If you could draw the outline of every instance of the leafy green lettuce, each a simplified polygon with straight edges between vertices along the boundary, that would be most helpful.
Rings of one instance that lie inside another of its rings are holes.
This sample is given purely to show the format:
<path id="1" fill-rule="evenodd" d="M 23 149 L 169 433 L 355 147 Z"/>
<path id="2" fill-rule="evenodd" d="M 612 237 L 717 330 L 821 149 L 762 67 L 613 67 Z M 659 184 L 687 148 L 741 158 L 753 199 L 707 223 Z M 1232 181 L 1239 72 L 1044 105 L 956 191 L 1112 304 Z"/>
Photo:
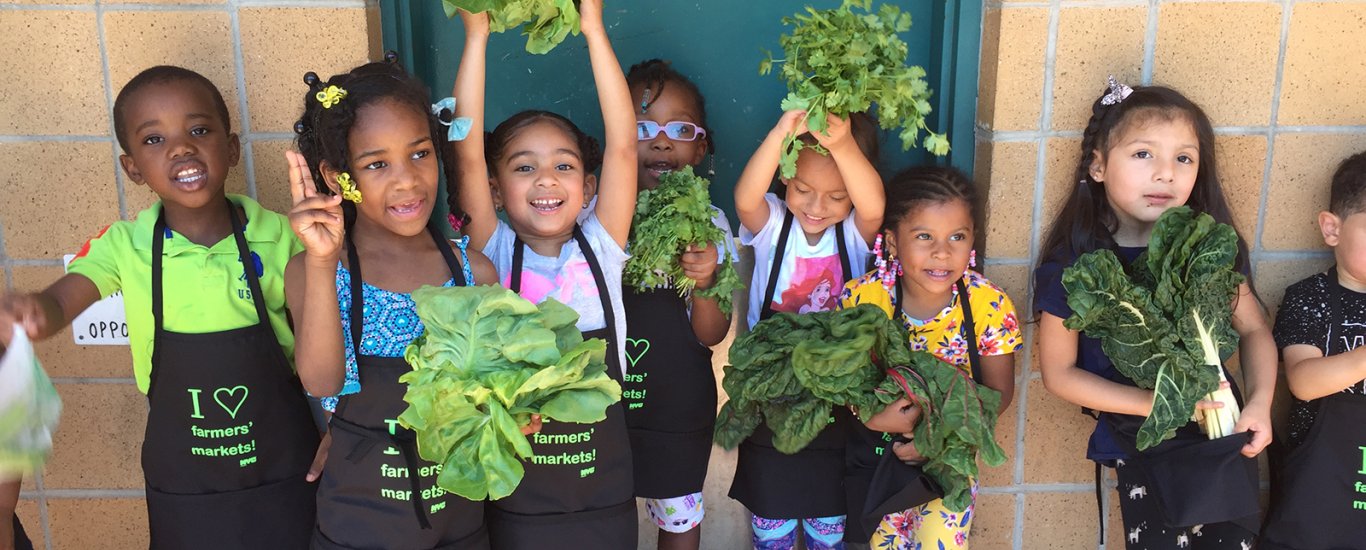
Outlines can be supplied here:
<path id="1" fill-rule="evenodd" d="M 545 54 L 562 42 L 571 32 L 576 36 L 580 34 L 578 9 L 574 0 L 443 0 L 443 7 L 448 18 L 456 16 L 456 9 L 463 9 L 471 13 L 490 12 L 490 31 L 501 32 L 526 24 L 522 34 L 527 36 L 526 51 L 535 54 Z"/>
<path id="2" fill-rule="evenodd" d="M 508 290 L 493 286 L 436 288 L 426 287 L 413 292 L 418 314 L 426 331 L 407 348 L 404 359 L 415 369 L 399 378 L 409 386 L 403 400 L 410 405 L 398 418 L 400 424 L 416 432 L 420 457 L 444 465 L 437 481 L 440 487 L 472 500 L 499 499 L 511 494 L 525 474 L 520 460 L 533 456 L 531 445 L 520 430 L 535 412 L 550 420 L 585 424 L 604 420 L 607 407 L 620 400 L 621 386 L 606 375 L 605 342 L 599 339 L 584 340 L 575 325 L 579 314 L 550 298 L 538 307 Z"/>
<path id="3" fill-rule="evenodd" d="M 640 290 L 671 286 L 685 297 L 697 284 L 685 275 L 678 259 L 689 244 L 718 243 L 726 239 L 726 233 L 712 222 L 713 214 L 708 189 L 711 182 L 694 174 L 691 165 L 680 170 L 663 174 L 656 189 L 640 191 L 632 225 L 629 246 L 631 257 L 625 265 L 623 276 L 624 283 Z M 719 308 L 728 315 L 733 311 L 733 294 L 744 288 L 734 268 L 730 254 L 723 245 L 720 252 L 725 258 L 718 268 L 715 282 L 710 288 L 696 291 L 698 296 L 717 300 Z"/>
<path id="4" fill-rule="evenodd" d="M 1172 437 L 1177 429 L 1190 422 L 1196 403 L 1220 386 L 1222 363 L 1236 350 L 1238 335 L 1231 325 L 1233 296 L 1245 278 L 1234 269 L 1239 240 L 1233 228 L 1183 206 L 1167 210 L 1156 222 L 1147 249 L 1127 271 L 1115 253 L 1105 249 L 1083 255 L 1063 273 L 1062 280 L 1073 315 L 1064 321 L 1064 326 L 1101 340 L 1102 348 L 1120 372 L 1141 387 L 1154 390 L 1153 411 L 1139 429 L 1136 448 L 1144 450 Z"/>
<path id="5" fill-rule="evenodd" d="M 781 76 L 790 91 L 782 103 L 782 110 L 805 109 L 808 113 L 807 124 L 812 131 L 822 132 L 827 129 L 827 112 L 846 119 L 850 113 L 867 112 L 876 103 L 881 127 L 890 130 L 899 127 L 903 149 L 909 149 L 916 141 L 921 129 L 928 133 L 921 145 L 935 156 L 943 156 L 950 150 L 947 138 L 930 130 L 924 119 L 931 111 L 929 84 L 924 79 L 926 71 L 918 66 L 905 66 L 909 46 L 896 34 L 909 31 L 912 17 L 891 3 L 883 4 L 875 14 L 871 9 L 872 0 L 845 0 L 839 8 L 825 11 L 806 7 L 806 13 L 782 18 L 784 25 L 793 26 L 792 33 L 779 37 L 786 59 L 774 59 L 769 52 L 760 65 L 760 74 L 770 74 L 775 63 L 782 65 Z M 794 176 L 797 153 L 806 145 L 790 136 L 784 143 L 781 166 L 784 179 Z"/>

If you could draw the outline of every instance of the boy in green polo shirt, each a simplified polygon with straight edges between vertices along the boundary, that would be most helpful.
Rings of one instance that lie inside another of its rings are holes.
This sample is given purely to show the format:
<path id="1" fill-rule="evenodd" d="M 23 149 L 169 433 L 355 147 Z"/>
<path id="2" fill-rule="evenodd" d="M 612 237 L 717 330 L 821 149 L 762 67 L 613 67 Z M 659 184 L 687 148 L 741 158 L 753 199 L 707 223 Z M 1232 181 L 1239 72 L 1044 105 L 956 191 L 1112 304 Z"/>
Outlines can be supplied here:
<path id="1" fill-rule="evenodd" d="M 227 107 L 215 85 L 201 75 L 179 67 L 159 66 L 141 72 L 122 89 L 114 105 L 115 134 L 124 152 L 119 158 L 127 178 L 154 191 L 161 201 L 139 213 L 135 221 L 115 221 L 83 246 L 66 275 L 40 293 L 0 296 L 0 341 L 9 342 L 12 323 L 19 323 L 35 341 L 51 337 L 99 298 L 123 291 L 135 380 L 151 403 L 142 457 L 153 548 L 201 547 L 208 540 L 229 548 L 305 548 L 313 527 L 313 486 L 305 479 L 320 439 L 290 359 L 294 342 L 285 309 L 283 271 L 288 259 L 302 249 L 284 217 L 243 196 L 224 194 L 224 179 L 240 157 L 239 137 L 231 132 Z"/>

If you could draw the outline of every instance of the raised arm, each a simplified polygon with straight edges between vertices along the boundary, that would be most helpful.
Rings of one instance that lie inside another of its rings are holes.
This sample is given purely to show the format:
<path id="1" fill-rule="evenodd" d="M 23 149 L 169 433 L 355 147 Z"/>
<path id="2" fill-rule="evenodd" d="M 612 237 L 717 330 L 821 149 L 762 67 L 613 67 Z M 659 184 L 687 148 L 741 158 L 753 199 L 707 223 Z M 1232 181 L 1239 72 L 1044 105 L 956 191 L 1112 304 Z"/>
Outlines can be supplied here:
<path id="1" fill-rule="evenodd" d="M 306 249 L 289 260 L 285 270 L 285 291 L 287 304 L 291 312 L 296 337 L 295 364 L 303 386 L 310 394 L 319 397 L 336 395 L 342 389 L 345 374 L 344 343 L 335 286 L 336 268 L 342 247 L 344 226 L 340 195 L 323 195 L 315 191 L 306 160 L 298 153 L 286 151 L 289 167 L 289 183 L 294 206 L 289 214 L 290 225 Z"/>
<path id="2" fill-rule="evenodd" d="M 778 168 L 782 151 L 782 144 L 788 135 L 805 131 L 805 111 L 795 110 L 785 112 L 751 157 L 735 187 L 735 203 L 737 215 L 742 226 L 754 234 L 760 232 L 769 218 L 769 210 L 764 197 Z"/>
<path id="3" fill-rule="evenodd" d="M 602 0 L 583 0 L 580 5 L 581 15 L 581 30 L 587 40 L 591 63 L 604 121 L 605 139 L 596 213 L 603 225 L 619 244 L 625 248 L 635 208 L 637 192 L 637 168 L 636 122 L 629 89 L 624 74 L 611 46 L 603 23 Z"/>
<path id="4" fill-rule="evenodd" d="M 885 205 L 885 193 L 880 176 L 871 162 L 864 154 L 851 135 L 851 121 L 827 114 L 828 130 L 824 133 L 814 133 L 818 142 L 829 151 L 844 181 L 856 215 L 855 225 L 866 242 L 872 243 L 882 224 Z"/>
<path id="5" fill-rule="evenodd" d="M 498 221 L 494 206 L 485 154 L 485 91 L 487 46 L 489 35 L 489 22 L 487 12 L 474 14 L 461 10 L 460 14 L 465 30 L 464 48 L 453 90 L 456 101 L 456 116 L 468 117 L 473 121 L 466 139 L 454 142 L 458 166 L 460 206 L 471 219 L 462 231 L 469 236 L 473 250 L 482 250 L 495 231 Z"/>

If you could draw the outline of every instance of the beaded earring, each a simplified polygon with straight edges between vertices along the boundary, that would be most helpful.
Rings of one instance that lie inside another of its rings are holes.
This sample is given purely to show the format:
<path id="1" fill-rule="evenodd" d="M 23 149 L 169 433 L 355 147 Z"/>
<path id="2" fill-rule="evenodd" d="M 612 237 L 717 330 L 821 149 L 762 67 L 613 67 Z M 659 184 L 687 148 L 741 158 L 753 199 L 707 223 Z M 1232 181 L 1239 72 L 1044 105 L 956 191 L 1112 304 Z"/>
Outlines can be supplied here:
<path id="1" fill-rule="evenodd" d="M 884 239 L 883 233 L 877 233 L 873 249 L 874 263 L 877 270 L 877 277 L 886 290 L 891 293 L 897 279 L 902 273 L 902 268 L 900 262 L 889 250 L 884 251 L 883 243 Z"/>

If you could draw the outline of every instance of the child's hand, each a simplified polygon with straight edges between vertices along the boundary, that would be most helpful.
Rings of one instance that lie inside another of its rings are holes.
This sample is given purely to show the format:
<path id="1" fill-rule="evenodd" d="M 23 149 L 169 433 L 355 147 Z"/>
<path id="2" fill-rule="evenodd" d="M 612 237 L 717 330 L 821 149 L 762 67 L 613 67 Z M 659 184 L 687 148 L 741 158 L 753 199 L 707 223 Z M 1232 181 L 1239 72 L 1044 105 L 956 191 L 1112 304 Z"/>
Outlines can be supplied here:
<path id="1" fill-rule="evenodd" d="M 912 465 L 921 465 L 928 459 L 920 454 L 916 448 L 913 440 L 911 441 L 893 443 L 892 448 L 894 454 L 899 460 Z M 907 433 L 902 435 L 911 440 L 911 434 Z"/>
<path id="2" fill-rule="evenodd" d="M 471 13 L 461 8 L 459 14 L 467 36 L 482 36 L 487 37 L 490 32 L 489 16 L 487 11 L 476 13 Z"/>
<path id="3" fill-rule="evenodd" d="M 807 124 L 807 112 L 804 110 L 791 110 L 784 113 L 775 126 L 771 133 L 785 137 L 789 135 L 801 135 L 809 132 L 809 128 Z"/>
<path id="4" fill-rule="evenodd" d="M 543 424 L 541 415 L 537 414 L 532 414 L 531 419 L 529 424 L 520 428 L 521 433 L 526 436 L 540 432 Z"/>
<path id="5" fill-rule="evenodd" d="M 331 439 L 331 435 L 330 430 L 322 436 L 322 437 L 314 459 L 306 476 L 306 482 L 313 482 L 319 479 L 323 470 L 330 449 Z"/>
<path id="6" fill-rule="evenodd" d="M 719 251 L 714 243 L 710 243 L 704 246 L 689 245 L 680 258 L 680 264 L 686 276 L 696 282 L 696 289 L 709 289 L 715 282 L 715 277 L 718 265 Z"/>
<path id="7" fill-rule="evenodd" d="M 302 243 L 308 256 L 335 262 L 341 249 L 344 231 L 343 213 L 341 207 L 342 196 L 336 195 L 322 195 L 315 188 L 305 159 L 302 154 L 286 150 L 285 154 L 290 167 L 289 176 L 293 207 L 288 216 L 292 228 Z"/>
<path id="8" fill-rule="evenodd" d="M 0 297 L 0 342 L 8 347 L 13 337 L 13 325 L 17 324 L 23 327 L 29 339 L 35 339 L 46 332 L 48 321 L 47 311 L 38 296 L 33 294 L 12 294 Z"/>
<path id="9" fill-rule="evenodd" d="M 1198 420 L 1199 411 L 1206 410 L 1220 409 L 1225 406 L 1223 402 L 1215 399 L 1202 399 L 1195 404 L 1195 411 L 1192 416 L 1192 420 Z M 1221 381 L 1218 387 L 1219 390 L 1230 388 L 1230 383 L 1226 381 Z"/>
<path id="10" fill-rule="evenodd" d="M 906 397 L 902 397 L 887 406 L 863 424 L 869 429 L 880 432 L 893 433 L 911 433 L 917 425 L 922 412 L 920 407 Z"/>
<path id="11" fill-rule="evenodd" d="M 580 19 L 580 30 L 585 35 L 605 33 L 605 28 L 603 22 L 603 7 L 602 0 L 582 0 L 579 5 Z"/>
<path id="12" fill-rule="evenodd" d="M 1243 455 L 1251 458 L 1256 456 L 1262 452 L 1264 448 L 1270 444 L 1273 438 L 1269 406 L 1264 405 L 1248 404 L 1243 407 L 1238 420 L 1235 425 L 1234 432 L 1239 433 L 1250 431 L 1253 435 L 1252 440 L 1240 450 Z"/>
<path id="13" fill-rule="evenodd" d="M 826 119 L 829 128 L 824 132 L 812 132 L 818 143 L 827 149 L 834 149 L 844 145 L 850 141 L 851 137 L 851 125 L 850 120 L 841 118 L 832 114 L 827 114 Z"/>

